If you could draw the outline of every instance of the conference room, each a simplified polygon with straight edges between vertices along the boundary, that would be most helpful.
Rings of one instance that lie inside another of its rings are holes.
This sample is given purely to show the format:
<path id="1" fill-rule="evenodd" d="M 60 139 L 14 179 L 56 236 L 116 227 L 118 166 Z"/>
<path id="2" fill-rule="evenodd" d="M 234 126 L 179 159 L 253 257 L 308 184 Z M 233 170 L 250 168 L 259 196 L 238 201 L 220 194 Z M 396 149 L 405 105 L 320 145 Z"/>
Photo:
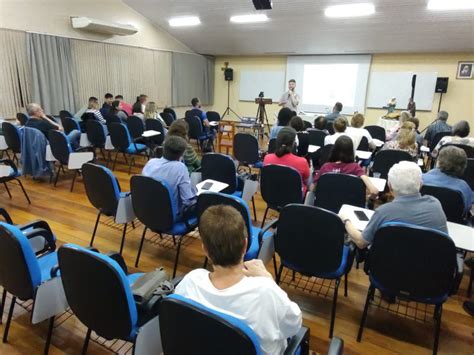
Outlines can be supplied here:
<path id="1" fill-rule="evenodd" d="M 381 0 L 205 0 L 197 1 L 85 0 L 0 0 L 0 249 L 0 353 L 11 354 L 425 354 L 473 354 L 474 344 L 474 207 L 474 57 L 473 0 L 417 0 L 392 2 Z"/>

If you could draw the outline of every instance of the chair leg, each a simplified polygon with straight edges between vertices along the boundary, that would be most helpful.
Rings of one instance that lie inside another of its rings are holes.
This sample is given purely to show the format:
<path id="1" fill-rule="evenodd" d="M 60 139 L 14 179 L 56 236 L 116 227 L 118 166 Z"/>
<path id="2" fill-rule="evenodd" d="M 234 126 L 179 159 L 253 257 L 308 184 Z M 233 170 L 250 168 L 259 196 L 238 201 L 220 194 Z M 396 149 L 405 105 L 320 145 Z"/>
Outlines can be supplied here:
<path id="1" fill-rule="evenodd" d="M 61 164 L 58 168 L 55 179 L 54 186 L 56 187 L 60 173 L 62 165 Z"/>
<path id="2" fill-rule="evenodd" d="M 115 168 L 117 159 L 119 152 L 117 151 L 116 153 L 112 167 L 112 172 Z"/>
<path id="3" fill-rule="evenodd" d="M 278 272 L 276 258 L 275 253 L 273 256 L 273 262 L 275 277 L 276 279 Z"/>
<path id="4" fill-rule="evenodd" d="M 174 246 L 176 246 L 176 239 L 174 234 L 172 237 Z"/>
<path id="5" fill-rule="evenodd" d="M 348 293 L 348 274 L 347 272 L 344 276 L 344 296 L 347 297 Z"/>
<path id="6" fill-rule="evenodd" d="M 94 228 L 90 243 L 90 246 L 93 246 L 93 241 L 94 243 L 95 236 L 98 226 L 99 221 L 100 219 L 101 213 L 99 210 Z"/>
<path id="7" fill-rule="evenodd" d="M 54 316 L 49 319 L 49 324 L 47 336 L 44 351 L 44 355 L 48 355 L 53 331 L 55 318 Z"/>
<path id="8" fill-rule="evenodd" d="M 130 157 L 130 159 L 128 173 L 130 176 L 133 160 L 134 162 L 134 158 L 132 157 Z"/>
<path id="9" fill-rule="evenodd" d="M 281 276 L 283 271 L 283 267 L 284 267 L 282 263 L 281 262 L 279 270 L 276 276 L 276 280 L 275 280 L 278 286 L 279 282 L 280 284 Z"/>
<path id="10" fill-rule="evenodd" d="M 6 182 L 3 183 L 8 194 L 10 199 L 12 199 L 12 196 L 10 191 Z"/>
<path id="11" fill-rule="evenodd" d="M 7 324 L 6 322 L 3 338 L 3 343 L 6 343 L 7 341 L 9 330 L 14 309 L 16 301 L 16 297 L 14 296 L 12 299 L 7 319 Z"/>
<path id="12" fill-rule="evenodd" d="M 2 298 L 0 306 L 0 324 L 2 324 L 4 308 L 6 299 L 7 292 L 6 289 L 3 289 L 2 296 Z"/>
<path id="13" fill-rule="evenodd" d="M 78 170 L 75 170 L 74 173 L 71 185 L 70 192 L 72 192 L 74 187 L 75 180 L 78 173 Z"/>
<path id="14" fill-rule="evenodd" d="M 370 286 L 368 290 L 365 304 L 363 314 L 362 316 L 360 325 L 357 338 L 357 342 L 361 342 L 362 335 L 364 326 L 366 321 L 368 310 L 370 302 L 373 298 L 374 293 L 376 289 L 372 286 Z"/>
<path id="15" fill-rule="evenodd" d="M 29 197 L 20 179 L 15 179 L 18 181 L 19 185 L 21 188 L 29 204 L 31 204 L 30 198 Z"/>
<path id="16" fill-rule="evenodd" d="M 128 224 L 126 222 L 124 225 L 122 237 L 120 248 L 120 254 L 122 254 L 123 249 L 126 235 L 127 227 Z"/>
<path id="17" fill-rule="evenodd" d="M 175 261 L 173 272 L 173 279 L 176 275 L 177 268 L 179 257 L 180 251 L 182 239 L 185 237 L 183 236 L 182 235 L 179 239 L 177 250 Z"/>
<path id="18" fill-rule="evenodd" d="M 264 215 L 261 226 L 262 229 L 264 226 L 264 224 L 266 219 L 267 213 L 269 209 L 268 205 L 265 210 Z"/>
<path id="19" fill-rule="evenodd" d="M 474 279 L 474 266 L 472 269 L 471 267 L 470 277 L 467 292 L 468 298 L 471 298 L 472 294 L 472 286 Z"/>
<path id="20" fill-rule="evenodd" d="M 338 290 L 340 282 L 340 278 L 338 279 L 336 279 L 335 288 L 334 292 L 332 308 L 331 315 L 331 320 L 329 334 L 329 338 L 333 338 L 333 334 L 335 319 L 336 310 L 337 302 Z"/>
<path id="21" fill-rule="evenodd" d="M 442 309 L 442 303 L 441 305 L 437 305 L 435 308 L 435 322 L 436 320 L 435 327 L 434 340 L 433 351 L 433 355 L 436 355 L 438 350 L 439 342 L 440 329 L 441 325 Z"/>
<path id="22" fill-rule="evenodd" d="M 255 203 L 254 196 L 252 196 L 252 203 L 254 216 L 254 220 L 256 223 L 257 219 L 256 208 Z"/>
<path id="23" fill-rule="evenodd" d="M 85 355 L 87 353 L 87 349 L 88 347 L 92 329 L 88 329 L 87 332 L 85 340 L 83 346 L 82 351 L 82 355 Z"/>
<path id="24" fill-rule="evenodd" d="M 145 227 L 143 231 L 137 256 L 135 264 L 135 267 L 138 267 L 138 265 L 142 249 L 144 242 L 147 229 L 147 227 Z"/>

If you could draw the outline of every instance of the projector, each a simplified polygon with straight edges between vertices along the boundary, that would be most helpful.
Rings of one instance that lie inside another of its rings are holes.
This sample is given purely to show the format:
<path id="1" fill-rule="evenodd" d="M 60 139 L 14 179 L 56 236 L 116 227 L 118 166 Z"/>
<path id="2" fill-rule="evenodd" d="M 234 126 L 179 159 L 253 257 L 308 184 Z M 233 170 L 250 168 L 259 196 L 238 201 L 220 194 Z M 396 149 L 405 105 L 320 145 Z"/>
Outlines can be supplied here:
<path id="1" fill-rule="evenodd" d="M 271 10 L 272 8 L 272 2 L 269 0 L 252 0 L 255 8 L 257 10 Z"/>

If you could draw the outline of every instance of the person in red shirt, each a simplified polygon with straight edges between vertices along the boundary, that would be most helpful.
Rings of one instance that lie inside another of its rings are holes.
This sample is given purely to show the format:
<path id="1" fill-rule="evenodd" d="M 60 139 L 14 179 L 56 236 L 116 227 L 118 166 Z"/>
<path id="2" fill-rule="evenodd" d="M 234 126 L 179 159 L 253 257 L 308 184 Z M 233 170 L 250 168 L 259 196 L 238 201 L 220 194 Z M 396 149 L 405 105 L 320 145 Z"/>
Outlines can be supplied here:
<path id="1" fill-rule="evenodd" d="M 119 106 L 122 111 L 126 112 L 128 116 L 131 116 L 132 114 L 132 105 L 127 103 L 124 101 L 123 100 L 123 96 L 121 95 L 116 95 L 114 99 L 120 101 L 120 106 Z"/>
<path id="2" fill-rule="evenodd" d="M 360 165 L 355 162 L 354 155 L 353 143 L 351 138 L 343 135 L 336 140 L 327 163 L 323 164 L 320 170 L 316 172 L 313 181 L 313 185 L 310 187 L 313 192 L 320 176 L 326 173 L 337 173 L 353 175 L 361 178 L 372 195 L 378 195 L 378 190 L 372 183 Z"/>
<path id="3" fill-rule="evenodd" d="M 287 127 L 283 127 L 279 132 L 276 139 L 276 148 L 275 153 L 266 155 L 264 159 L 264 166 L 273 164 L 287 166 L 293 168 L 299 172 L 302 178 L 303 196 L 306 194 L 308 180 L 310 176 L 310 171 L 308 163 L 306 159 L 293 154 L 295 144 L 296 132 L 293 128 Z"/>

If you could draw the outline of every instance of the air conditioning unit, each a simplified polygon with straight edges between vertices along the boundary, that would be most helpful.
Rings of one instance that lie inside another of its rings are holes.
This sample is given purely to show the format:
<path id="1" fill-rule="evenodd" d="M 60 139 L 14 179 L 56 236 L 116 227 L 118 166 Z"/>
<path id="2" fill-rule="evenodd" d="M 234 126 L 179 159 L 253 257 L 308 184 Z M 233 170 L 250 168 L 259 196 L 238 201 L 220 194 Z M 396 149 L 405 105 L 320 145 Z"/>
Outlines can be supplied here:
<path id="1" fill-rule="evenodd" d="M 126 35 L 132 35 L 138 32 L 137 28 L 131 25 L 127 25 L 109 22 L 101 20 L 85 17 L 71 17 L 71 21 L 73 29 L 79 29 L 99 33 L 103 33 L 123 36 Z"/>

